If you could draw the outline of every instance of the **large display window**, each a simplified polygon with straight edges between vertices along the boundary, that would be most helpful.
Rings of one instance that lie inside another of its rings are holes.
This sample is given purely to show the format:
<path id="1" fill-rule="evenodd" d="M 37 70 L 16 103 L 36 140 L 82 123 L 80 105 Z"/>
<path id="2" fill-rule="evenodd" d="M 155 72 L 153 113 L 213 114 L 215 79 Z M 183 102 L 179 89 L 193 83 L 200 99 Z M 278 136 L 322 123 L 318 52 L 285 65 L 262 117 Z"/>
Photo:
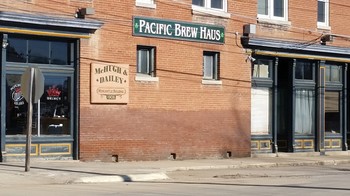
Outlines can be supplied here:
<path id="1" fill-rule="evenodd" d="M 32 133 L 37 136 L 44 135 L 71 135 L 71 129 L 71 90 L 72 80 L 70 76 L 44 75 L 45 78 L 44 93 L 38 103 L 33 105 L 33 128 Z M 7 74 L 6 78 L 7 90 L 7 112 L 6 135 L 21 135 L 26 133 L 27 119 L 27 103 L 21 93 L 21 88 L 20 84 L 21 74 Z"/>
<path id="2" fill-rule="evenodd" d="M 33 111 L 32 134 L 37 137 L 54 136 L 62 136 L 73 137 L 73 119 L 75 111 L 73 108 L 74 92 L 74 79 L 75 67 L 74 49 L 75 41 L 70 39 L 42 37 L 38 37 L 10 34 L 7 40 L 8 45 L 6 55 L 6 104 L 6 136 L 21 136 L 26 134 L 27 124 L 28 106 L 26 101 L 22 95 L 21 88 L 21 76 L 27 66 L 36 66 L 40 68 L 44 75 L 45 80 L 44 85 L 44 92 L 38 103 L 33 105 Z"/>

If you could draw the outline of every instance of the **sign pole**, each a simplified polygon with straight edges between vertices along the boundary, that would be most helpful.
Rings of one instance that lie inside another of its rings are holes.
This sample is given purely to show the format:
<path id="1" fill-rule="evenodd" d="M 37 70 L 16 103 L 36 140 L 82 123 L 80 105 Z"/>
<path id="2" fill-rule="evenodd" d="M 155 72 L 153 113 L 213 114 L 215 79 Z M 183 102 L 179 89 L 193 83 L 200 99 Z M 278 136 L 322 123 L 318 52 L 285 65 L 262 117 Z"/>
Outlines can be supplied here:
<path id="1" fill-rule="evenodd" d="M 34 68 L 30 68 L 30 74 L 29 92 L 28 108 L 27 125 L 27 129 L 26 148 L 26 153 L 25 166 L 25 170 L 26 172 L 30 171 L 30 162 L 31 146 L 32 128 L 32 124 L 33 106 L 33 100 L 32 102 L 33 96 L 33 84 L 34 72 Z"/>

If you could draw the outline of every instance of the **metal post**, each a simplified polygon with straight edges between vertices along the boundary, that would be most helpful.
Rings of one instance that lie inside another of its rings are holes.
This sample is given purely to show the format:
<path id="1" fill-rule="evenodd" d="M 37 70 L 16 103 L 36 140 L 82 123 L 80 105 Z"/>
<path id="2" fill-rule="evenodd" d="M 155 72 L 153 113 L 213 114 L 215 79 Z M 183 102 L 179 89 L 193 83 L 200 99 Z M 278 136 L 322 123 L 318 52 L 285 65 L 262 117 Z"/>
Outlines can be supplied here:
<path id="1" fill-rule="evenodd" d="M 25 166 L 25 170 L 26 172 L 30 171 L 30 163 L 31 145 L 32 128 L 32 124 L 33 106 L 33 86 L 34 72 L 34 68 L 30 68 L 30 80 L 29 89 L 28 89 L 30 93 L 29 92 L 28 108 L 27 125 L 27 129 L 26 148 L 26 153 Z"/>
<path id="2" fill-rule="evenodd" d="M 4 156 L 6 152 L 5 145 L 6 141 L 6 132 L 5 134 L 6 126 L 6 100 L 6 96 L 2 96 L 0 105 L 2 109 L 1 111 L 1 115 L 0 138 L 0 160 L 1 162 L 5 161 L 4 158 Z M 8 44 L 7 38 L 8 40 L 8 38 L 7 34 L 3 34 L 2 43 L 2 48 L 1 57 L 2 55 L 1 62 L 1 93 L 2 95 L 6 95 L 6 49 Z"/>

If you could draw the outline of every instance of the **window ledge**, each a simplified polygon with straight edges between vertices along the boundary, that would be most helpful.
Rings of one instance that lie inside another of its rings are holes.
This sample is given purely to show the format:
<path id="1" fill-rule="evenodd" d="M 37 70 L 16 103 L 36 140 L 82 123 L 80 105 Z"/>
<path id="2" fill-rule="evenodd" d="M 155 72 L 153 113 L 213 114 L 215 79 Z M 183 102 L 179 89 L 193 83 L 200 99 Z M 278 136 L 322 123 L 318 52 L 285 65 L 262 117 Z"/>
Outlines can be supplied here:
<path id="1" fill-rule="evenodd" d="M 202 84 L 209 85 L 222 85 L 222 81 L 220 80 L 210 80 L 202 79 Z"/>
<path id="2" fill-rule="evenodd" d="M 207 8 L 202 7 L 194 5 L 192 5 L 192 14 L 201 15 L 209 15 L 216 16 L 224 18 L 231 18 L 231 14 L 224 11 L 218 10 Z"/>
<path id="3" fill-rule="evenodd" d="M 259 18 L 258 16 L 258 23 L 272 24 L 275 25 L 287 26 L 291 26 L 291 22 L 289 21 L 280 20 L 267 18 Z"/>
<path id="4" fill-rule="evenodd" d="M 149 75 L 143 74 L 136 74 L 135 79 L 135 81 L 151 82 L 159 82 L 159 77 L 153 77 Z"/>
<path id="5" fill-rule="evenodd" d="M 156 4 L 152 3 L 148 3 L 138 2 L 136 0 L 136 6 L 139 7 L 143 7 L 147 8 L 156 9 Z"/>
<path id="6" fill-rule="evenodd" d="M 331 27 L 329 26 L 321 25 L 317 25 L 317 28 L 320 30 L 324 30 L 331 31 Z"/>

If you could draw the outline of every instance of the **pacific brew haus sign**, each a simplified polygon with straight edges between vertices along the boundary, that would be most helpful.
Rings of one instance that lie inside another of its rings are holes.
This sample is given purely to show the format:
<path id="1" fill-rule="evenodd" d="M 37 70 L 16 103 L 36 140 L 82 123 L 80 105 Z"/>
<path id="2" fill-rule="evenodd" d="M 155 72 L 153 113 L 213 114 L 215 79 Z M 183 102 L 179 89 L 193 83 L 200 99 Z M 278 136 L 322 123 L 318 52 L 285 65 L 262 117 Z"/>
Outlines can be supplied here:
<path id="1" fill-rule="evenodd" d="M 133 35 L 138 36 L 158 37 L 165 38 L 187 40 L 192 41 L 196 41 L 216 43 L 223 44 L 225 36 L 224 27 L 220 26 L 207 25 L 203 24 L 181 22 L 169 20 L 164 20 L 151 18 L 147 18 L 134 16 L 133 21 Z"/>

